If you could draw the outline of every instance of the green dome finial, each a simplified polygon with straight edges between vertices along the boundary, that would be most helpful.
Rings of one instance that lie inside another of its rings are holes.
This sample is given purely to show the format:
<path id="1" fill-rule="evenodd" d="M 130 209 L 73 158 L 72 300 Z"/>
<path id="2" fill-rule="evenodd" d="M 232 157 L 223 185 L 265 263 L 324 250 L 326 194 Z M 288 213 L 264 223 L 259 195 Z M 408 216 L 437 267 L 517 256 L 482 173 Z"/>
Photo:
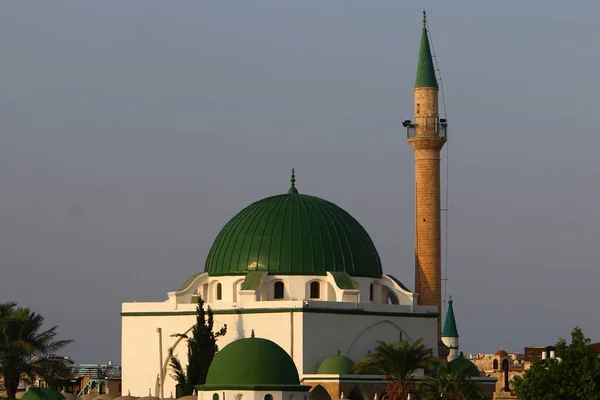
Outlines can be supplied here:
<path id="1" fill-rule="evenodd" d="M 295 170 L 296 169 L 292 168 L 291 172 L 291 176 L 290 183 L 291 181 L 291 186 L 288 192 L 290 194 L 298 194 L 298 191 L 295 186 L 296 179 L 295 178 Z"/>
<path id="2" fill-rule="evenodd" d="M 433 61 L 429 42 L 427 24 L 426 13 L 423 9 L 423 24 L 417 70 L 417 75 L 415 84 L 415 88 L 428 87 L 438 89 L 438 85 Z"/>

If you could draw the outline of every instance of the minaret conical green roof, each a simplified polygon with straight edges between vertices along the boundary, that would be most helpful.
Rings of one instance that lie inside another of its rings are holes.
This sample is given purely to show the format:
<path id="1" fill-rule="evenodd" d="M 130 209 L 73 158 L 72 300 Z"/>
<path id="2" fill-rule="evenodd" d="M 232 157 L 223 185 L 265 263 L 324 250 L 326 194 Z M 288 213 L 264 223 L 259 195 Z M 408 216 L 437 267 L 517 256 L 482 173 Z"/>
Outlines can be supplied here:
<path id="1" fill-rule="evenodd" d="M 446 313 L 446 317 L 441 337 L 459 337 L 457 330 L 455 318 L 453 308 L 453 301 L 451 298 L 448 302 L 448 308 Z"/>
<path id="2" fill-rule="evenodd" d="M 417 74 L 415 88 L 428 87 L 437 89 L 438 85 L 436 75 L 429 43 L 427 28 L 426 15 L 424 10 L 423 15 L 423 24 L 422 33 L 419 56 L 417 70 Z"/>

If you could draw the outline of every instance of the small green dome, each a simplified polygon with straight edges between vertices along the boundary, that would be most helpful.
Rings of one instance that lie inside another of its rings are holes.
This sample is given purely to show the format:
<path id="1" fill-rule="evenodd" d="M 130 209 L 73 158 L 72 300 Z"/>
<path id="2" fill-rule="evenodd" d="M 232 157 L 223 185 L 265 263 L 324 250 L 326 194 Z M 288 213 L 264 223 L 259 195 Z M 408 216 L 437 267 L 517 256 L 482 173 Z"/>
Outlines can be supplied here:
<path id="1" fill-rule="evenodd" d="M 21 398 L 23 400 L 62 400 L 66 398 L 59 392 L 48 388 L 32 388 L 27 391 Z"/>
<path id="2" fill-rule="evenodd" d="M 380 278 L 382 274 L 381 262 L 377 251 L 369 235 L 356 219 L 335 204 L 317 197 L 299 194 L 293 185 L 289 193 L 266 198 L 252 204 L 241 211 L 226 224 L 217 237 L 206 260 L 205 269 L 211 276 L 245 274 L 250 271 L 263 270 L 271 274 L 296 275 L 324 275 L 328 272 L 345 272 L 351 276 Z"/>
<path id="3" fill-rule="evenodd" d="M 462 370 L 466 372 L 468 376 L 473 377 L 478 377 L 481 375 L 479 370 L 476 365 L 469 360 L 464 357 L 463 353 L 460 353 L 459 357 L 456 358 L 448 363 L 448 371 L 457 371 Z"/>
<path id="4" fill-rule="evenodd" d="M 317 370 L 317 374 L 344 375 L 350 375 L 354 374 L 354 362 L 347 357 L 340 355 L 331 356 L 322 361 Z"/>
<path id="5" fill-rule="evenodd" d="M 237 340 L 229 344 L 217 353 L 209 368 L 206 379 L 206 388 L 218 388 L 252 386 L 296 386 L 300 385 L 298 372 L 294 362 L 287 352 L 275 343 L 267 339 L 251 337 Z"/>

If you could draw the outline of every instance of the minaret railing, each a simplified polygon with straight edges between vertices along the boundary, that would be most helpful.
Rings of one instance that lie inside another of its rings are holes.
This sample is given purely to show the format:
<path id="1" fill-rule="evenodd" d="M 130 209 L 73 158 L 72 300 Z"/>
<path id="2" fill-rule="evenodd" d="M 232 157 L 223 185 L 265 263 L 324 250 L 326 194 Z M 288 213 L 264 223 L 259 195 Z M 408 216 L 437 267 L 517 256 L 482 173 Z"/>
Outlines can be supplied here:
<path id="1" fill-rule="evenodd" d="M 407 130 L 407 139 L 416 138 L 436 138 L 447 139 L 447 128 L 448 124 L 446 119 L 428 118 L 419 118 L 423 121 L 415 122 L 408 120 L 403 121 L 403 125 Z"/>

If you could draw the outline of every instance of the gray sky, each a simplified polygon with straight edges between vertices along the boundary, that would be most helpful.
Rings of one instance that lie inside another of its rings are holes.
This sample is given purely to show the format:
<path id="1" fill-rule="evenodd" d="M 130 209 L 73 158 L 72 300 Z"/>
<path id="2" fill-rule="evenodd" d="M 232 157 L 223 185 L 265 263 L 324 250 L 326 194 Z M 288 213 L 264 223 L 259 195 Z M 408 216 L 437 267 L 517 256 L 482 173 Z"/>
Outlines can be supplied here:
<path id="1" fill-rule="evenodd" d="M 600 193 L 598 71 L 599 5 L 551 1 L 460 2 L 344 1 L 137 1 L 24 1 L 0 2 L 0 179 L 2 190 L 0 205 L 0 299 L 31 306 L 59 326 L 61 336 L 77 340 L 66 352 L 79 362 L 120 361 L 120 303 L 124 301 L 161 301 L 190 275 L 203 269 L 205 257 L 220 228 L 247 203 L 288 190 L 290 168 L 296 167 L 299 191 L 332 200 L 355 216 L 371 234 L 386 269 L 413 288 L 413 155 L 400 122 L 412 116 L 412 96 L 423 6 L 428 9 L 433 41 L 443 74 L 449 123 L 449 291 L 454 297 L 462 349 L 467 352 L 521 351 L 524 345 L 552 343 L 579 324 L 593 340 L 600 341 L 598 246 L 600 242 Z"/>

